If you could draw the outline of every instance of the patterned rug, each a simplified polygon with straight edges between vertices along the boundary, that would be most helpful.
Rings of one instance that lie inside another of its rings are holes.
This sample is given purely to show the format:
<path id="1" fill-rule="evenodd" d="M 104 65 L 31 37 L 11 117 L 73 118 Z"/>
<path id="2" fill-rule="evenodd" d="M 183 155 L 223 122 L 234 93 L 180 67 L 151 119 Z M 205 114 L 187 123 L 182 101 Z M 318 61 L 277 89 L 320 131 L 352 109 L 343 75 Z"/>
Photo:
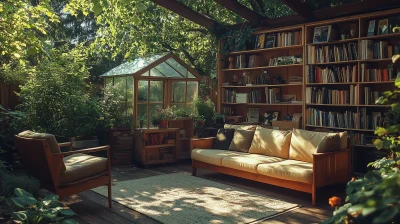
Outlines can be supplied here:
<path id="1" fill-rule="evenodd" d="M 113 200 L 117 202 L 163 223 L 168 224 L 180 224 L 184 223 L 191 224 L 199 223 L 203 224 L 208 223 L 216 224 L 239 223 L 255 223 L 278 215 L 293 209 L 298 208 L 298 205 L 274 199 L 258 194 L 227 185 L 208 180 L 182 173 L 175 173 L 125 181 L 115 182 L 112 190 L 113 196 Z M 104 196 L 107 196 L 107 187 L 99 187 L 92 190 Z"/>

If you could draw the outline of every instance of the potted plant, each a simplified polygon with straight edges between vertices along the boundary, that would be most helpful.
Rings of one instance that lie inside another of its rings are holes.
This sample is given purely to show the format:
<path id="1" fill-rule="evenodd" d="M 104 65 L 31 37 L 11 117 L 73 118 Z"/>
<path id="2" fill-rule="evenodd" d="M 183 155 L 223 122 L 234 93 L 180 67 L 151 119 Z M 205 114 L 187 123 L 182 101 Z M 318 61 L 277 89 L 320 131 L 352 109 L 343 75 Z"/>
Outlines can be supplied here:
<path id="1" fill-rule="evenodd" d="M 205 126 L 209 126 L 214 122 L 215 118 L 215 106 L 213 102 L 210 99 L 204 100 L 200 98 L 196 98 L 193 103 L 194 109 L 194 117 L 198 119 L 201 118 L 203 118 L 204 124 Z"/>
<path id="2" fill-rule="evenodd" d="M 168 120 L 173 118 L 173 113 L 172 108 L 168 107 L 169 108 L 164 109 L 158 106 L 157 106 L 151 118 L 151 119 L 153 126 L 157 126 L 160 128 L 167 128 L 168 126 Z"/>

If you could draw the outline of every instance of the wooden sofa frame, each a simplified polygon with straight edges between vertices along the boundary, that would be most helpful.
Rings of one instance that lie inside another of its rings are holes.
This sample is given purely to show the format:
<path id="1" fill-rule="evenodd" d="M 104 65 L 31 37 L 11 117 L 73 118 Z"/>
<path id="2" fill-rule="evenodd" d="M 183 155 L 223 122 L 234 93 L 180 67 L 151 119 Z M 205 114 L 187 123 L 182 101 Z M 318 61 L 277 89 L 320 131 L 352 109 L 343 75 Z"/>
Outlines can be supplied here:
<path id="1" fill-rule="evenodd" d="M 27 169 L 31 175 L 39 179 L 43 187 L 56 193 L 60 199 L 74 194 L 104 185 L 108 186 L 108 198 L 109 208 L 112 208 L 111 184 L 111 170 L 109 146 L 103 146 L 79 150 L 57 153 L 52 153 L 46 139 L 42 139 L 22 138 L 24 137 L 15 136 L 15 143 L 21 154 L 22 163 Z M 80 153 L 88 154 L 102 151 L 107 151 L 107 170 L 97 175 L 74 182 L 65 184 L 60 184 L 60 176 L 64 157 L 75 154 Z M 72 147 L 72 142 L 68 142 L 66 143 L 58 143 L 59 147 L 69 146 L 70 151 Z"/>
<path id="2" fill-rule="evenodd" d="M 350 149 L 326 153 L 319 153 L 313 154 L 313 175 L 312 184 L 305 183 L 281 179 L 234 169 L 210 164 L 192 159 L 192 175 L 196 177 L 196 172 L 198 168 L 206 169 L 230 175 L 239 177 L 264 183 L 279 186 L 312 194 L 312 205 L 316 205 L 316 188 L 337 183 L 343 183 L 349 181 L 350 177 Z M 212 149 L 215 137 L 210 137 L 212 138 L 191 139 L 190 147 L 191 151 L 194 149 Z"/>

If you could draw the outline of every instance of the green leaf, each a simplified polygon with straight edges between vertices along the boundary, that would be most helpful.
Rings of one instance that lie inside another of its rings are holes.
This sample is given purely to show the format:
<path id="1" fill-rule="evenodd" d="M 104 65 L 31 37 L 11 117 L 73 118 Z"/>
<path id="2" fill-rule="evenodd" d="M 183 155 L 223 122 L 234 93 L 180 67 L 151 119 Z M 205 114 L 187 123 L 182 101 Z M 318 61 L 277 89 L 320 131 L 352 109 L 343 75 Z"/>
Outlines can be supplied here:
<path id="1" fill-rule="evenodd" d="M 49 219 L 53 219 L 57 217 L 57 213 L 58 214 L 56 209 L 47 209 L 42 212 L 42 216 L 43 216 Z"/>
<path id="2" fill-rule="evenodd" d="M 399 88 L 400 88 L 400 76 L 396 78 L 395 82 L 395 86 Z"/>
<path id="3" fill-rule="evenodd" d="M 375 207 L 367 207 L 362 210 L 362 214 L 363 216 L 367 216 L 371 214 L 376 211 L 377 211 L 377 208 Z"/>
<path id="4" fill-rule="evenodd" d="M 59 200 L 59 196 L 58 195 L 54 195 L 50 194 L 52 195 L 46 195 L 43 200 L 51 200 L 55 201 Z"/>
<path id="5" fill-rule="evenodd" d="M 386 209 L 376 217 L 373 220 L 373 224 L 382 224 L 391 222 L 394 217 L 396 216 L 399 211 L 398 207 L 390 206 Z"/>
<path id="6" fill-rule="evenodd" d="M 62 220 L 61 224 L 77 224 L 79 223 L 72 219 L 64 219 L 66 220 Z"/>
<path id="7" fill-rule="evenodd" d="M 21 196 L 26 197 L 34 197 L 32 194 L 20 188 L 16 188 L 14 191 L 14 194 L 18 197 L 23 197 Z"/>
<path id="8" fill-rule="evenodd" d="M 70 209 L 60 209 L 59 211 L 62 215 L 67 216 L 73 216 L 77 214 L 75 213 Z"/>
<path id="9" fill-rule="evenodd" d="M 11 215 L 12 219 L 15 220 L 22 221 L 22 222 L 28 219 L 28 216 L 27 211 L 21 211 L 17 212 L 13 212 Z"/>
<path id="10" fill-rule="evenodd" d="M 384 144 L 382 140 L 380 139 L 376 139 L 374 142 L 374 144 L 378 150 L 381 150 L 382 149 Z"/>
<path id="11" fill-rule="evenodd" d="M 23 208 L 25 208 L 27 206 L 31 206 L 36 204 L 37 202 L 37 200 L 35 198 L 31 197 L 14 197 L 12 198 L 11 199 L 12 203 L 17 206 Z"/>
<path id="12" fill-rule="evenodd" d="M 93 6 L 93 8 L 92 9 L 96 17 L 97 16 L 103 11 L 101 4 L 100 6 L 100 4 L 99 0 L 92 0 Z"/>
<path id="13" fill-rule="evenodd" d="M 349 208 L 348 207 L 347 213 L 351 214 L 352 213 L 360 211 L 364 208 L 364 205 L 360 204 L 352 206 Z"/>

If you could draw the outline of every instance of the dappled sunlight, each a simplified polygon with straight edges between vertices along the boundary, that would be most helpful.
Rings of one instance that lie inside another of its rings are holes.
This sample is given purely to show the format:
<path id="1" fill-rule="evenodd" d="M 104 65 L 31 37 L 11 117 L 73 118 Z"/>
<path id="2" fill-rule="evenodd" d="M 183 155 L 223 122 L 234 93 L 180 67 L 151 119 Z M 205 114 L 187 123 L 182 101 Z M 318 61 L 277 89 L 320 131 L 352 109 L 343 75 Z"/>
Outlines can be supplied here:
<path id="1" fill-rule="evenodd" d="M 297 205 L 280 201 L 223 184 L 180 173 L 163 175 L 126 181 L 117 182 L 113 189 L 114 200 L 126 206 L 151 217 L 163 223 L 230 223 L 249 222 L 278 213 L 297 206 Z M 105 187 L 100 187 L 93 190 L 105 196 L 107 192 Z"/>

